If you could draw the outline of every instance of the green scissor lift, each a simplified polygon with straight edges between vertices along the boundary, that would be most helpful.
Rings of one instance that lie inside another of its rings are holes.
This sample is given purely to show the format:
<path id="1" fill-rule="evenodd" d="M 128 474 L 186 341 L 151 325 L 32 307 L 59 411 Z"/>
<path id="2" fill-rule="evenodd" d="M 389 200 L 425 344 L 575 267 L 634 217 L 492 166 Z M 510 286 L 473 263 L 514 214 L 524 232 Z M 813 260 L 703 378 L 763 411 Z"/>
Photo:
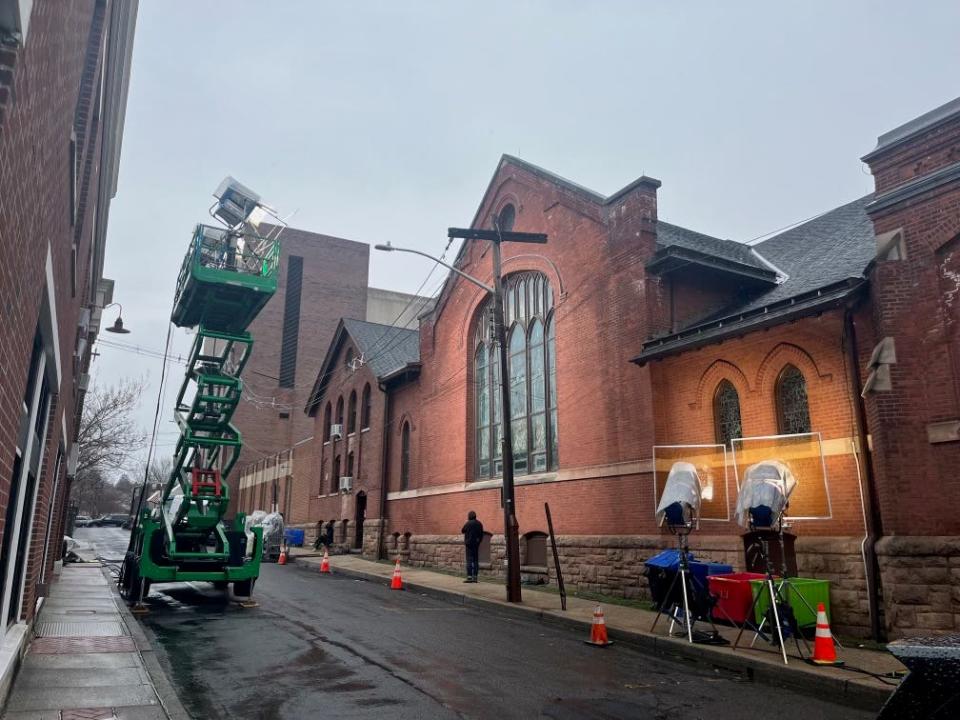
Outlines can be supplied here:
<path id="1" fill-rule="evenodd" d="M 171 320 L 176 326 L 198 328 L 184 380 L 176 400 L 175 417 L 181 434 L 175 449 L 173 470 L 162 488 L 158 506 L 150 507 L 140 500 L 120 578 L 121 591 L 130 602 L 139 603 L 148 593 L 151 582 L 210 581 L 224 588 L 232 581 L 235 595 L 249 597 L 259 573 L 262 548 L 262 527 L 251 528 L 252 544 L 245 531 L 245 514 L 239 513 L 230 521 L 224 519 L 229 505 L 229 485 L 225 482 L 242 449 L 241 435 L 230 421 L 242 394 L 241 373 L 252 348 L 253 339 L 246 329 L 276 290 L 280 244 L 275 240 L 199 224 L 181 269 Z"/>

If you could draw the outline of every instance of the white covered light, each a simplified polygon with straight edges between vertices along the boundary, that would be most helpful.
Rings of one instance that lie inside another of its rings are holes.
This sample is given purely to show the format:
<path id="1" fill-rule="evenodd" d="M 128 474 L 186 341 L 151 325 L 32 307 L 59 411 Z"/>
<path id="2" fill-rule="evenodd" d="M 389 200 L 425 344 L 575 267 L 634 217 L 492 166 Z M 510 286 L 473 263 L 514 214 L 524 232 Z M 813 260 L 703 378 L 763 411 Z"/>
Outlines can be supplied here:
<path id="1" fill-rule="evenodd" d="M 695 522 L 699 516 L 701 501 L 701 486 L 699 476 L 695 466 L 689 462 L 679 461 L 674 463 L 669 472 L 660 501 L 657 508 L 657 522 L 662 525 L 665 521 L 670 525 L 678 525 Z"/>
<path id="2" fill-rule="evenodd" d="M 791 470 L 784 462 L 777 460 L 766 460 L 749 467 L 745 474 L 743 483 L 740 488 L 736 508 L 736 521 L 744 528 L 750 527 L 761 516 L 769 517 L 762 527 L 771 527 L 776 524 L 785 511 L 790 497 L 797 485 L 797 481 Z"/>

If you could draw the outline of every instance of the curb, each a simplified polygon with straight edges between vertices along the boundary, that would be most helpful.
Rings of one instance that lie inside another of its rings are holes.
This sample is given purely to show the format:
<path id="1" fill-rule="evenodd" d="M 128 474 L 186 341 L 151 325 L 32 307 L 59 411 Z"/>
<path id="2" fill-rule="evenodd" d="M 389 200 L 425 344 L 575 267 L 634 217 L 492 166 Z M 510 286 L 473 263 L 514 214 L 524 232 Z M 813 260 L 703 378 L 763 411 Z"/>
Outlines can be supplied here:
<path id="1" fill-rule="evenodd" d="M 868 685 L 850 678 L 827 676 L 811 673 L 788 666 L 768 663 L 744 654 L 727 654 L 705 645 L 690 645 L 682 640 L 649 635 L 634 631 L 614 629 L 607 625 L 609 638 L 646 653 L 675 660 L 693 661 L 701 666 L 735 672 L 754 682 L 789 689 L 800 694 L 820 698 L 829 697 L 832 702 L 852 708 L 878 712 L 895 688 L 885 688 Z M 494 610 L 497 615 L 523 619 L 535 619 L 545 623 L 588 634 L 590 630 L 590 622 L 562 615 L 558 612 L 513 605 L 509 606 L 499 602 L 404 580 L 405 589 L 439 600 L 467 606 Z M 391 579 L 374 573 L 353 569 L 335 568 L 332 573 L 389 586 Z M 300 555 L 298 559 L 303 570 L 318 564 Z"/>
<path id="2" fill-rule="evenodd" d="M 152 646 L 145 630 L 133 615 L 121 596 L 109 569 L 104 566 L 102 570 L 107 577 L 119 612 L 123 618 L 124 624 L 137 649 L 138 653 L 162 708 L 170 720 L 193 720 L 181 703 Z"/>

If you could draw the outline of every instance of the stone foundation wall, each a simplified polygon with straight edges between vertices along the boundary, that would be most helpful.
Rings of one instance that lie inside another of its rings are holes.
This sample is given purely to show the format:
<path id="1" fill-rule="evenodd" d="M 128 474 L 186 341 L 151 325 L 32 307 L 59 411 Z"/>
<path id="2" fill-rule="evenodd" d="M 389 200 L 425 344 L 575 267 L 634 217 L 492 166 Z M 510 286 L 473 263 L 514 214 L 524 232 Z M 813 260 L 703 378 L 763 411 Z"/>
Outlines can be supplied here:
<path id="1" fill-rule="evenodd" d="M 675 547 L 671 536 L 562 536 L 557 538 L 558 552 L 566 586 L 569 591 L 588 591 L 632 599 L 650 600 L 644 562 L 665 548 Z M 801 538 L 796 541 L 798 571 L 800 576 L 828 580 L 831 584 L 831 623 L 835 633 L 864 638 L 869 635 L 869 616 L 863 560 L 858 539 L 829 537 Z M 407 536 L 394 533 L 386 537 L 387 556 L 392 559 L 399 556 L 403 563 L 415 566 L 434 567 L 463 571 L 465 564 L 462 536 L 432 535 Z M 745 565 L 742 539 L 738 536 L 692 535 L 689 542 L 696 558 L 733 565 L 734 571 L 744 571 Z M 504 576 L 506 555 L 503 535 L 494 535 L 490 540 L 490 563 L 480 565 L 485 575 Z M 556 571 L 549 545 L 547 576 L 525 565 L 524 541 L 521 537 L 521 565 L 523 578 L 535 582 L 545 579 L 551 584 L 556 583 Z"/>
<path id="2" fill-rule="evenodd" d="M 891 638 L 960 631 L 960 538 L 951 536 L 893 536 L 880 539 L 876 546 L 883 587 L 883 602 L 887 629 Z"/>

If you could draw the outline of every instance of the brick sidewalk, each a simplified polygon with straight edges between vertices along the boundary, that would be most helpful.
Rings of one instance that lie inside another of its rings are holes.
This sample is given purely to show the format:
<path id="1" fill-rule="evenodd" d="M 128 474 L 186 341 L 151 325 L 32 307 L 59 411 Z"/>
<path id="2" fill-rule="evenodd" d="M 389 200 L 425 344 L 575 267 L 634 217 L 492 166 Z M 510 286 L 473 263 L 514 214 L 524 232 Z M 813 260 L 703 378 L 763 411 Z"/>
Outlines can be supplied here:
<path id="1" fill-rule="evenodd" d="M 4 720 L 77 720 L 81 719 L 164 720 L 186 717 L 177 700 L 166 695 L 166 709 L 160 698 L 145 660 L 144 651 L 152 654 L 136 622 L 123 605 L 99 563 L 67 564 L 43 605 L 35 625 L 35 635 L 15 679 L 3 716 Z"/>
<path id="2" fill-rule="evenodd" d="M 746 647 L 753 633 L 745 633 L 739 649 L 735 652 L 729 646 L 691 645 L 684 639 L 667 637 L 669 621 L 662 617 L 655 633 L 649 632 L 655 616 L 653 611 L 623 605 L 603 604 L 605 619 L 611 639 L 627 642 L 649 652 L 694 659 L 700 662 L 742 673 L 756 681 L 787 687 L 802 693 L 823 697 L 827 696 L 836 702 L 878 711 L 894 687 L 868 675 L 850 670 L 808 665 L 798 656 L 795 646 L 788 643 L 789 665 L 784 665 L 779 651 L 759 639 L 754 649 Z M 566 612 L 560 610 L 560 595 L 527 587 L 523 588 L 523 602 L 519 604 L 506 603 L 503 581 L 465 584 L 463 578 L 421 568 L 403 567 L 405 588 L 458 603 L 483 605 L 499 612 L 514 613 L 569 626 L 587 638 L 597 602 L 568 596 Z M 904 671 L 904 667 L 888 652 L 846 647 L 838 650 L 839 656 L 849 668 L 857 668 L 878 674 Z M 365 560 L 355 555 L 331 555 L 332 571 L 388 583 L 393 573 L 393 565 Z M 311 567 L 320 565 L 320 556 L 294 548 L 295 565 Z M 738 629 L 718 626 L 722 635 L 732 643 Z"/>

